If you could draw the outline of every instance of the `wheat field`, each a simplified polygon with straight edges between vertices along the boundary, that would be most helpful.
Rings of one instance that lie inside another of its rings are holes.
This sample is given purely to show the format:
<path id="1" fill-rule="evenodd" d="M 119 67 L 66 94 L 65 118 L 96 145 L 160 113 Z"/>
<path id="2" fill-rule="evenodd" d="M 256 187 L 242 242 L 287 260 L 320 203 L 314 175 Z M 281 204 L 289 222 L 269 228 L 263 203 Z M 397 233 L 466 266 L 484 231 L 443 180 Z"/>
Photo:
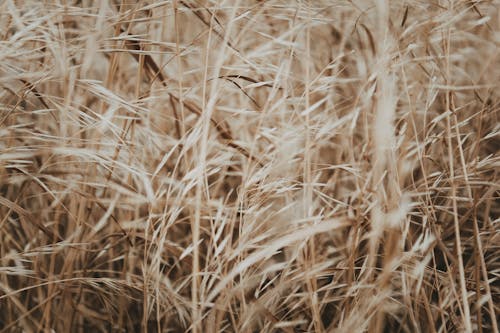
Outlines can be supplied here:
<path id="1" fill-rule="evenodd" d="M 500 294 L 500 0 L 125 0 L 0 0 L 0 332 L 431 332 L 499 332 Z"/>

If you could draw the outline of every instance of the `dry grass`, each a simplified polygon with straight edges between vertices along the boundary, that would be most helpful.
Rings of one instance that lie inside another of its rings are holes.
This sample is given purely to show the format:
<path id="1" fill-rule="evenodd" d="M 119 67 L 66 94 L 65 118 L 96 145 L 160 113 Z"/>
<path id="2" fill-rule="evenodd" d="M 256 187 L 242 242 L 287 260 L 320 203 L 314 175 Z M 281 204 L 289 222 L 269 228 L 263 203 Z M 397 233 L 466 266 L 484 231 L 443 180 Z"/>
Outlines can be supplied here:
<path id="1" fill-rule="evenodd" d="M 0 332 L 280 332 L 497 332 L 500 300 L 500 151 L 500 2 L 496 0 L 315 1 L 117 0 L 0 0 Z"/>

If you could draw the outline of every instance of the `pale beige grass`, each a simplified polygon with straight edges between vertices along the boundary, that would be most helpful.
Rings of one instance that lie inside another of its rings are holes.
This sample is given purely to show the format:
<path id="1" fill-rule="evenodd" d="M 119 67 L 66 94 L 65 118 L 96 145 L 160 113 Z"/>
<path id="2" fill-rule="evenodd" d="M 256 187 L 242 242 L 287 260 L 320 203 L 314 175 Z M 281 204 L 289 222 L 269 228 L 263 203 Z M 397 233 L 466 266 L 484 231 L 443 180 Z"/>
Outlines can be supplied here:
<path id="1" fill-rule="evenodd" d="M 210 0 L 123 1 L 119 0 L 27 1 L 3 0 L 0 9 L 0 332 L 223 332 L 498 332 L 500 255 L 499 154 L 500 2 L 448 0 L 232 1 Z"/>

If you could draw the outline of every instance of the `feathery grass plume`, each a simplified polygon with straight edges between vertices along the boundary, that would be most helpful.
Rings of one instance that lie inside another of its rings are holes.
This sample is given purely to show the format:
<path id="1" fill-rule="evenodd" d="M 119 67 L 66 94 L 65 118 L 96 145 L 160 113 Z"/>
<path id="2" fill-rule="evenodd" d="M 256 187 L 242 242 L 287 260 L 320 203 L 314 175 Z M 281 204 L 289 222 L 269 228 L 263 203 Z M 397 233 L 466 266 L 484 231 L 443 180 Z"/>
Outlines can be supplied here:
<path id="1" fill-rule="evenodd" d="M 119 1 L 111 0 L 3 0 L 0 9 L 0 332 L 499 332 L 500 208 L 499 187 L 500 107 L 500 1 L 432 0 L 287 1 L 157 0 Z"/>

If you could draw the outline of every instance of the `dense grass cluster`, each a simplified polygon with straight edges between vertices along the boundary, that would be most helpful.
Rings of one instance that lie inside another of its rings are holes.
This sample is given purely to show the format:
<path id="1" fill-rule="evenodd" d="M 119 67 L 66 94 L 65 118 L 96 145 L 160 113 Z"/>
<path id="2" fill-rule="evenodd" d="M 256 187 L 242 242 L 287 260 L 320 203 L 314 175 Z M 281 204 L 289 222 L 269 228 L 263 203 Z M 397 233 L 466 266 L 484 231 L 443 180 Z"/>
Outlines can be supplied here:
<path id="1" fill-rule="evenodd" d="M 438 0 L 164 0 L 0 0 L 0 332 L 406 332 L 497 332 L 500 307 L 500 122 L 500 1 Z"/>

